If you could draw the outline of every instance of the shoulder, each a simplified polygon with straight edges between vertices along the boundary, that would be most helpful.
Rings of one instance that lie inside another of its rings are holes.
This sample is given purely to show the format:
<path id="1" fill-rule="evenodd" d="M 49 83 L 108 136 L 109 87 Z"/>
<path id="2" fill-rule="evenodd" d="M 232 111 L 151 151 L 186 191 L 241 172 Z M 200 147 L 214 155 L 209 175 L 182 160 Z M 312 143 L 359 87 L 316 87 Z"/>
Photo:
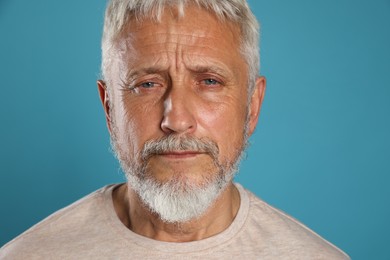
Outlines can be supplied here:
<path id="1" fill-rule="evenodd" d="M 348 255 L 304 225 L 292 217 L 278 209 L 271 206 L 247 190 L 243 191 L 248 195 L 250 206 L 246 225 L 253 237 L 260 237 L 264 244 L 263 250 L 277 251 L 281 253 L 280 257 L 284 256 L 288 256 L 292 259 L 349 259 Z"/>
<path id="2" fill-rule="evenodd" d="M 14 239 L 9 242 L 0 249 L 0 259 L 23 259 L 25 256 L 30 258 L 35 255 L 50 257 L 50 250 L 56 250 L 61 245 L 67 244 L 79 235 L 81 229 L 88 229 L 92 219 L 100 215 L 96 212 L 102 210 L 102 205 L 104 202 L 104 193 L 113 186 L 107 186 L 88 195 L 68 206 L 54 213 L 32 227 Z"/>

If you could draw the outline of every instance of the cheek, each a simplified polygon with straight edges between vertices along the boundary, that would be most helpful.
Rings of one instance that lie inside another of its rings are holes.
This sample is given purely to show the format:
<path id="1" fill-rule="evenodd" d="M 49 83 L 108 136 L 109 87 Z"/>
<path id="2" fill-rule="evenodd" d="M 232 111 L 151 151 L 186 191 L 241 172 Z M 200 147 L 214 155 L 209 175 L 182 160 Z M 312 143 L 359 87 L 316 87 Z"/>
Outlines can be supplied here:
<path id="1" fill-rule="evenodd" d="M 137 130 L 134 126 L 135 121 L 133 116 L 130 116 L 122 111 L 120 112 L 116 110 L 114 114 L 115 114 L 114 127 L 114 133 L 116 140 L 117 145 L 117 149 L 120 149 L 121 154 L 127 158 L 133 154 L 136 149 L 137 145 L 138 145 L 135 138 L 131 138 L 138 135 Z"/>
<path id="2" fill-rule="evenodd" d="M 217 142 L 218 146 L 219 146 L 221 159 L 226 157 L 230 159 L 237 155 L 237 149 L 242 147 L 245 123 L 246 119 L 246 105 L 239 102 L 228 102 L 221 104 L 216 104 L 205 106 L 198 110 L 198 127 L 200 132 L 204 131 L 208 134 L 201 134 L 206 136 Z"/>
<path id="3" fill-rule="evenodd" d="M 155 133 L 155 129 L 158 129 L 161 122 L 161 112 L 158 106 L 152 105 L 148 105 L 143 102 L 139 102 L 133 99 L 132 100 L 128 99 L 119 101 L 118 109 L 115 114 L 115 118 L 118 135 L 117 138 L 121 145 L 121 149 L 126 151 L 129 154 L 135 154 L 139 152 L 145 142 L 153 138 L 156 138 Z"/>

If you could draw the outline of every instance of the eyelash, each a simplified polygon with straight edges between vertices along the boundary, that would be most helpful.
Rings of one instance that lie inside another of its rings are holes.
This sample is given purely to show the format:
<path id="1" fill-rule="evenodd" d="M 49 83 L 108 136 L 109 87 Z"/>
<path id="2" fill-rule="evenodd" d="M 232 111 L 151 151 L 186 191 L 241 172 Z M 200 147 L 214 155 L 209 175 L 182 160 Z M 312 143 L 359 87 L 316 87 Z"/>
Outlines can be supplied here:
<path id="1" fill-rule="evenodd" d="M 153 88 L 157 83 L 150 81 L 146 81 L 148 82 L 144 82 L 137 85 L 139 86 L 136 87 L 141 87 L 146 89 Z M 153 86 L 147 86 L 147 87 L 144 85 L 148 85 L 146 84 L 151 85 Z"/>
<path id="2" fill-rule="evenodd" d="M 154 91 L 163 84 L 152 81 L 146 81 L 144 82 L 143 82 L 135 84 L 129 88 L 132 92 L 136 93 L 140 93 L 140 91 L 145 92 Z"/>
<path id="3" fill-rule="evenodd" d="M 150 81 L 146 81 L 134 84 L 129 84 L 129 87 L 126 89 L 133 91 L 138 91 L 140 89 L 147 90 L 155 88 L 162 85 L 161 83 L 156 82 L 152 80 L 148 80 Z"/>
<path id="4" fill-rule="evenodd" d="M 204 79 L 201 81 L 205 83 L 204 84 L 209 86 L 214 85 L 219 85 L 223 84 L 218 80 L 213 78 L 206 78 L 208 79 Z"/>

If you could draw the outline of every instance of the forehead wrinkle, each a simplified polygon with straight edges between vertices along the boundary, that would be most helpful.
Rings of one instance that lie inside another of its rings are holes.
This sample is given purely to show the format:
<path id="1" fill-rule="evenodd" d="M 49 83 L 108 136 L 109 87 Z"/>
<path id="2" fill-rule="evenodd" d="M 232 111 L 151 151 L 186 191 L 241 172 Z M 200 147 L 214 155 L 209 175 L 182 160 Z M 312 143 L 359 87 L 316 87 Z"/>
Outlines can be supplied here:
<path id="1" fill-rule="evenodd" d="M 143 59 L 146 57 L 141 53 L 152 54 L 173 53 L 179 50 L 183 53 L 187 53 L 191 48 L 196 48 L 196 51 L 193 52 L 205 50 L 210 50 L 213 52 L 219 51 L 222 52 L 223 48 L 215 48 L 215 42 L 209 42 L 201 41 L 194 43 L 183 40 L 180 41 L 163 39 L 158 39 L 155 41 L 148 44 L 143 44 L 141 39 L 137 39 L 133 37 L 128 37 L 126 41 L 124 38 L 123 42 L 120 46 L 119 52 L 120 52 L 129 58 L 137 60 L 137 58 Z M 149 47 L 155 47 L 157 44 L 161 48 L 154 48 L 158 50 L 156 51 L 150 52 Z M 141 46 L 141 48 L 136 48 L 137 44 Z M 200 37 L 193 36 L 190 38 L 198 38 Z M 208 38 L 207 36 L 203 38 Z"/>
<path id="2" fill-rule="evenodd" d="M 133 40 L 143 41 L 151 39 L 155 43 L 168 41 L 166 39 L 180 39 L 180 42 L 187 41 L 190 39 L 194 38 L 202 40 L 206 40 L 214 41 L 210 44 L 214 44 L 217 39 L 219 44 L 221 43 L 221 37 L 215 37 L 220 33 L 220 29 L 224 31 L 224 36 L 222 39 L 226 39 L 225 42 L 230 44 L 232 39 L 235 45 L 241 45 L 237 40 L 239 35 L 241 34 L 237 27 L 237 25 L 230 22 L 226 23 L 217 22 L 217 28 L 201 26 L 194 26 L 189 29 L 187 25 L 183 25 L 169 20 L 161 23 L 158 23 L 147 21 L 139 23 L 130 23 L 127 30 L 122 35 L 124 39 L 132 35 L 138 34 L 136 40 L 134 37 Z M 150 30 L 154 33 L 146 34 L 143 32 L 149 31 L 148 28 L 153 28 Z"/>
<path id="3" fill-rule="evenodd" d="M 138 37 L 138 39 L 143 40 L 151 38 L 149 37 L 163 36 L 179 36 L 179 37 L 204 39 L 219 40 L 219 41 L 221 40 L 217 38 L 219 37 L 215 37 L 210 34 L 204 34 L 206 33 L 201 34 L 191 33 L 192 34 L 180 33 L 163 32 L 159 33 L 157 32 L 152 34 L 143 36 L 144 37 Z M 134 33 L 133 31 L 132 33 Z M 170 38 L 172 37 L 168 37 Z"/>
<path id="4" fill-rule="evenodd" d="M 215 44 L 218 40 L 218 45 L 221 46 L 221 39 L 218 39 L 218 37 L 208 36 L 202 36 L 198 35 L 182 34 L 161 33 L 159 34 L 154 34 L 141 37 L 129 37 L 129 40 L 125 43 L 129 44 L 133 43 L 133 46 L 139 44 L 143 47 L 149 47 L 158 44 L 180 44 L 184 46 L 198 47 L 199 46 L 211 46 L 215 47 Z M 223 41 L 224 45 L 230 45 L 233 44 L 229 41 Z M 160 35 L 164 35 L 166 37 L 155 37 Z M 238 44 L 235 42 L 234 46 L 238 48 Z M 151 43 L 147 44 L 144 44 L 145 41 Z"/>
<path id="5" fill-rule="evenodd" d="M 198 44 L 194 46 L 194 44 L 190 44 L 173 42 L 165 42 L 159 44 L 158 48 L 152 48 L 157 46 L 154 43 L 143 45 L 143 49 L 135 50 L 137 54 L 132 56 L 133 61 L 136 65 L 137 63 L 141 64 L 151 61 L 155 64 L 159 63 L 161 60 L 165 60 L 161 63 L 165 63 L 169 62 L 170 56 L 181 55 L 181 59 L 192 60 L 191 57 L 199 57 L 203 60 L 205 64 L 210 63 L 210 61 L 214 63 L 219 63 L 219 57 L 224 56 L 218 53 L 224 53 L 223 49 L 216 48 L 210 44 Z M 239 53 L 234 54 L 229 52 L 230 57 L 236 56 L 241 59 L 243 59 Z M 177 65 L 180 61 L 179 57 L 176 57 L 175 62 L 176 60 Z M 187 63 L 194 62 L 192 61 L 187 61 Z M 221 65 L 223 67 L 227 67 L 222 64 Z M 152 47 L 151 50 L 147 47 Z"/>
<path id="6" fill-rule="evenodd" d="M 174 42 L 163 42 L 165 43 L 160 43 L 160 48 L 155 48 L 158 50 L 152 51 L 148 50 L 138 51 L 134 51 L 140 53 L 146 52 L 144 53 L 149 54 L 155 54 L 174 53 L 178 51 L 179 50 L 184 53 L 184 54 L 189 53 L 193 54 L 197 52 L 201 52 L 203 50 L 212 51 L 213 53 L 222 52 L 224 52 L 223 51 L 212 46 L 207 44 L 200 44 L 195 46 L 196 50 L 192 50 L 190 49 L 194 47 L 194 45 Z M 155 46 L 157 44 L 151 43 L 153 44 L 148 44 L 142 46 L 146 48 Z M 140 55 L 142 60 L 146 59 L 144 55 Z M 231 54 L 232 56 L 235 54 Z M 203 55 L 198 55 L 201 56 Z"/>

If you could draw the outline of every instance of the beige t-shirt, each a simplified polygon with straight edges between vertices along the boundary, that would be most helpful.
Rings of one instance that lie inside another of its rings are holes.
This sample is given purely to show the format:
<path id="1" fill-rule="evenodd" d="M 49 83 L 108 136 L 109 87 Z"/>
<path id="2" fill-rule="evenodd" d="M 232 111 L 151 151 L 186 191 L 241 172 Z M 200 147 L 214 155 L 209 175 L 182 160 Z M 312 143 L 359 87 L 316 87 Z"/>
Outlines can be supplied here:
<path id="1" fill-rule="evenodd" d="M 303 225 L 280 211 L 270 206 L 245 189 L 241 185 L 235 184 L 240 193 L 241 202 L 239 210 L 235 219 L 227 229 L 221 233 L 203 240 L 183 243 L 163 242 L 147 238 L 139 235 L 126 228 L 118 218 L 115 212 L 112 199 L 112 191 L 117 185 L 107 186 L 87 196 L 65 208 L 53 214 L 4 246 L 0 250 L 0 259 L 247 259 L 333 259 L 350 259 L 347 255 Z"/>

